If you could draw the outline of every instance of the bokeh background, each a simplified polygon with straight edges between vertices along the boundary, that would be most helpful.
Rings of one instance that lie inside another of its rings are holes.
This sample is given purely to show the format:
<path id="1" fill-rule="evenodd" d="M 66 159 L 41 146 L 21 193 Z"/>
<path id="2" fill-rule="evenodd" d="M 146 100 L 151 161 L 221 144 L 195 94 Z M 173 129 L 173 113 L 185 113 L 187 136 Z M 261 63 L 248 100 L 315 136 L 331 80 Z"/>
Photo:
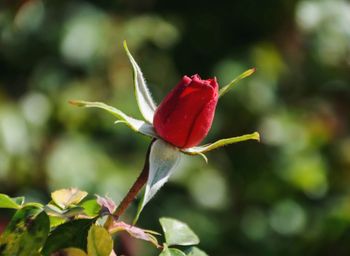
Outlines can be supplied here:
<path id="1" fill-rule="evenodd" d="M 126 39 L 132 52 L 143 70 L 155 99 L 158 103 L 183 75 L 198 73 L 204 78 L 216 76 L 221 87 L 248 68 L 257 67 L 257 73 L 240 83 L 220 100 L 212 129 L 206 142 L 225 137 L 237 136 L 257 130 L 261 133 L 262 143 L 247 142 L 226 147 L 208 154 L 209 165 L 199 157 L 184 157 L 180 168 L 171 180 L 145 209 L 139 223 L 141 227 L 159 230 L 158 218 L 164 215 L 186 221 L 201 238 L 200 248 L 214 256 L 254 255 L 350 255 L 350 2 L 345 0 L 285 0 L 205 1 L 115 0 L 111 1 L 43 0 L 14 1 L 2 0 L 0 4 L 0 192 L 14 196 L 24 195 L 30 200 L 48 201 L 50 192 L 58 188 L 77 187 L 93 194 L 108 195 L 117 201 L 124 195 L 142 167 L 149 139 L 131 132 L 126 126 L 113 124 L 114 118 L 103 111 L 76 108 L 66 103 L 70 98 L 107 102 L 136 117 L 140 117 L 133 94 L 131 68 L 121 44 Z M 117 251 L 123 250 L 128 255 L 157 255 L 148 244 L 130 241 L 124 237 L 117 242 Z M 10 214 L 2 210 L 0 220 L 5 223 Z M 124 218 L 131 219 L 135 209 L 135 204 Z"/>

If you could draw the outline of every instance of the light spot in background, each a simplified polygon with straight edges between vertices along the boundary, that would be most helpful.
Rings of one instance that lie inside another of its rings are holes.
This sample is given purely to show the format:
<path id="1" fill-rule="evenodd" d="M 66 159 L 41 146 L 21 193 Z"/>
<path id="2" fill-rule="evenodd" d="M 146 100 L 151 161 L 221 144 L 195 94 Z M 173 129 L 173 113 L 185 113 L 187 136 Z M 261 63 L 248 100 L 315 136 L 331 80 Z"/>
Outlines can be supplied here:
<path id="1" fill-rule="evenodd" d="M 177 28 L 172 24 L 156 16 L 139 16 L 129 20 L 125 25 L 124 32 L 125 30 L 125 37 L 134 45 L 138 45 L 142 44 L 146 40 L 150 40 L 154 42 L 157 46 L 162 48 L 166 48 L 170 47 L 176 43 L 180 35 Z"/>
<path id="2" fill-rule="evenodd" d="M 10 159 L 8 155 L 0 149 L 0 181 L 6 179 L 9 171 L 10 163 Z"/>
<path id="3" fill-rule="evenodd" d="M 267 43 L 263 43 L 254 47 L 251 52 L 252 57 L 251 57 L 253 61 L 258 73 L 263 77 L 269 81 L 269 86 L 275 86 L 278 79 L 283 72 L 287 70 L 287 67 L 280 53 L 276 47 L 272 44 Z"/>
<path id="4" fill-rule="evenodd" d="M 312 125 L 315 124 L 315 120 L 310 119 L 306 120 L 290 113 L 286 113 L 282 112 L 273 116 L 267 117 L 262 121 L 260 131 L 264 143 L 280 147 L 280 154 L 278 157 L 279 160 L 276 166 L 277 173 L 281 178 L 302 191 L 311 198 L 320 198 L 326 195 L 328 189 L 327 166 L 321 154 L 314 148 L 318 146 L 314 138 L 315 132 Z"/>
<path id="5" fill-rule="evenodd" d="M 65 60 L 72 64 L 77 65 L 85 66 L 97 60 L 106 53 L 106 38 L 107 20 L 106 16 L 91 6 L 81 6 L 64 25 L 64 34 L 61 43 L 61 52 Z"/>
<path id="6" fill-rule="evenodd" d="M 25 31 L 33 31 L 39 28 L 39 27 L 42 23 L 45 14 L 45 10 L 43 2 L 39 0 L 30 0 L 32 1 L 27 1 L 21 6 L 16 15 L 15 18 L 14 22 L 17 27 L 18 28 Z"/>
<path id="7" fill-rule="evenodd" d="M 288 135 L 283 126 L 282 122 L 276 118 L 270 117 L 268 117 L 263 120 L 259 129 L 260 132 L 263 138 L 264 143 L 266 143 L 272 145 L 282 145 L 287 142 L 287 137 Z"/>
<path id="8" fill-rule="evenodd" d="M 253 240 L 259 240 L 263 239 L 266 235 L 268 230 L 268 222 L 267 217 L 263 211 L 257 208 L 251 208 L 245 211 L 241 221 L 241 228 L 244 234 L 248 237 Z"/>
<path id="9" fill-rule="evenodd" d="M 76 187 L 95 192 L 101 195 L 107 195 L 117 202 L 121 199 L 129 188 L 137 175 L 134 171 L 134 166 L 129 167 L 122 164 L 111 158 L 92 141 L 84 137 L 72 134 L 58 138 L 58 139 L 49 155 L 46 165 L 48 176 L 48 183 L 51 190 L 70 187 Z"/>
<path id="10" fill-rule="evenodd" d="M 275 91 L 274 86 L 271 86 L 272 83 L 261 77 L 257 76 L 252 77 L 248 82 L 247 87 L 247 98 L 249 99 L 249 103 L 247 103 L 247 107 L 248 107 L 253 110 L 253 112 L 257 113 L 258 112 L 264 113 L 273 107 L 275 103 Z"/>
<path id="11" fill-rule="evenodd" d="M 309 144 L 309 135 L 306 129 L 301 122 L 294 117 L 292 113 L 281 111 L 283 112 L 273 115 L 269 116 L 262 120 L 259 130 L 264 143 L 276 146 L 282 146 L 286 151 L 291 152 L 299 151 L 305 149 Z"/>
<path id="12" fill-rule="evenodd" d="M 65 68 L 54 61 L 47 60 L 49 61 L 43 61 L 35 67 L 29 82 L 33 90 L 37 90 L 51 96 L 55 97 L 59 93 L 63 91 L 67 85 L 68 75 L 67 70 L 63 69 Z"/>
<path id="13" fill-rule="evenodd" d="M 227 200 L 230 196 L 227 192 L 227 185 L 225 179 L 218 173 L 213 170 L 204 169 L 199 172 L 192 178 L 191 183 L 189 187 L 190 192 L 196 201 L 201 205 L 208 208 L 219 209 L 224 208 L 227 204 Z"/>
<path id="14" fill-rule="evenodd" d="M 261 43 L 251 50 L 251 61 L 253 66 L 256 67 L 258 72 L 252 76 L 241 81 L 237 85 L 236 91 L 228 96 L 226 97 L 234 97 L 253 113 L 259 113 L 268 111 L 276 105 L 276 89 L 278 80 L 282 73 L 286 70 L 286 66 L 279 52 L 273 45 Z M 240 62 L 228 59 L 225 60 L 218 63 L 214 69 L 215 73 L 220 79 L 220 83 L 224 86 L 227 84 L 240 74 L 252 66 L 244 65 Z"/>
<path id="15" fill-rule="evenodd" d="M 322 197 L 327 193 L 328 189 L 328 183 L 326 173 L 326 168 L 323 159 L 316 153 L 309 154 L 305 153 L 294 155 L 289 158 L 287 163 L 285 163 L 279 173 L 281 176 L 293 185 L 303 190 L 306 194 L 312 198 L 318 198 Z"/>
<path id="16" fill-rule="evenodd" d="M 105 172 L 99 172 L 99 182 L 95 188 L 97 194 L 102 195 L 106 195 L 113 199 L 117 203 L 121 201 L 128 191 L 132 185 L 138 175 L 138 170 L 135 169 L 135 165 L 131 166 L 119 166 L 114 159 L 108 158 L 105 154 L 100 156 L 101 163 L 99 163 L 103 166 L 99 168 Z"/>
<path id="17" fill-rule="evenodd" d="M 341 141 L 338 149 L 338 153 L 344 163 L 350 166 L 350 137 L 346 137 L 348 138 L 345 138 Z"/>
<path id="18" fill-rule="evenodd" d="M 348 194 L 343 194 L 335 197 L 330 200 L 329 205 L 330 211 L 330 215 L 331 217 L 342 221 L 346 221 L 348 224 L 350 220 L 350 203 L 349 205 L 350 199 L 350 195 Z"/>
<path id="19" fill-rule="evenodd" d="M 300 27 L 304 30 L 309 31 L 315 29 L 320 24 L 322 17 L 321 11 L 318 5 L 315 1 L 303 1 L 299 3 L 296 13 L 296 20 L 299 27 Z"/>
<path id="20" fill-rule="evenodd" d="M 49 180 L 49 184 L 50 190 L 69 187 L 77 187 L 81 189 L 86 189 L 93 184 L 97 179 L 98 171 L 94 149 L 86 140 L 78 137 L 66 137 L 57 142 L 57 143 L 50 154 L 47 161 L 47 169 Z"/>
<path id="21" fill-rule="evenodd" d="M 296 10 L 296 21 L 301 30 L 308 34 L 310 37 L 310 45 L 315 57 L 322 63 L 329 65 L 338 65 L 344 61 L 350 61 L 350 46 L 349 42 L 350 36 L 350 2 L 343 0 L 321 0 L 317 1 L 311 0 L 306 0 L 299 3 Z"/>
<path id="22" fill-rule="evenodd" d="M 214 69 L 214 73 L 217 78 L 218 78 L 222 88 L 224 86 L 233 80 L 237 76 L 245 71 L 244 67 L 241 62 L 236 61 L 229 59 L 225 59 L 216 64 L 216 65 Z"/>
<path id="23" fill-rule="evenodd" d="M 305 229 L 307 219 L 306 214 L 304 210 L 300 205 L 295 202 L 291 200 L 284 200 L 275 205 L 270 214 L 269 218 L 269 222 L 272 228 L 277 232 L 283 235 L 293 235 L 297 234 L 301 232 Z"/>
<path id="24" fill-rule="evenodd" d="M 34 92 L 33 92 L 24 96 L 21 101 L 20 104 L 23 114 L 26 120 L 33 125 L 38 126 L 42 126 L 45 124 L 49 117 L 51 113 L 51 107 L 50 102 L 46 96 L 40 93 Z"/>
<path id="25" fill-rule="evenodd" d="M 27 151 L 29 147 L 29 137 L 27 127 L 23 117 L 14 108 L 8 107 L 0 109 L 0 144 L 1 146 L 1 141 L 5 151 L 11 154 L 19 154 L 23 153 Z"/>

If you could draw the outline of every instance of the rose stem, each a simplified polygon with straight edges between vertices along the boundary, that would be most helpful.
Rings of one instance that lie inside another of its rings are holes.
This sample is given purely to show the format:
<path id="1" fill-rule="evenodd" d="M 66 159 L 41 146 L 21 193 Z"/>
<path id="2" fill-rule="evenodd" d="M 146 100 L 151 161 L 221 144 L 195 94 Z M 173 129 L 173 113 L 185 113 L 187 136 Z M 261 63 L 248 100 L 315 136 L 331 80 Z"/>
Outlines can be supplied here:
<path id="1" fill-rule="evenodd" d="M 119 218 L 125 211 L 135 198 L 146 182 L 147 182 L 149 170 L 149 158 L 151 147 L 155 139 L 150 143 L 150 144 L 147 151 L 143 169 L 142 170 L 140 174 L 124 198 L 120 203 L 117 208 L 113 214 L 109 216 L 104 226 L 108 229 L 113 222 L 113 220 L 118 220 Z"/>

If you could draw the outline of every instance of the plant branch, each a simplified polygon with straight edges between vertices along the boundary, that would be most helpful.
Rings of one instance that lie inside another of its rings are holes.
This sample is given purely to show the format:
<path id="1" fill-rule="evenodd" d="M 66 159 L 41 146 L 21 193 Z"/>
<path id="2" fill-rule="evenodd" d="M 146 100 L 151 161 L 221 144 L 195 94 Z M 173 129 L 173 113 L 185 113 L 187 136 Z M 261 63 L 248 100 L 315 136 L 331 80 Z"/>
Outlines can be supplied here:
<path id="1" fill-rule="evenodd" d="M 149 157 L 152 145 L 155 140 L 156 139 L 153 139 L 149 146 L 147 151 L 143 169 L 142 170 L 140 174 L 126 195 L 120 203 L 114 213 L 110 216 L 108 218 L 104 226 L 108 229 L 113 222 L 113 220 L 118 220 L 120 216 L 124 215 L 123 214 L 136 197 L 139 192 L 147 181 L 149 172 Z"/>

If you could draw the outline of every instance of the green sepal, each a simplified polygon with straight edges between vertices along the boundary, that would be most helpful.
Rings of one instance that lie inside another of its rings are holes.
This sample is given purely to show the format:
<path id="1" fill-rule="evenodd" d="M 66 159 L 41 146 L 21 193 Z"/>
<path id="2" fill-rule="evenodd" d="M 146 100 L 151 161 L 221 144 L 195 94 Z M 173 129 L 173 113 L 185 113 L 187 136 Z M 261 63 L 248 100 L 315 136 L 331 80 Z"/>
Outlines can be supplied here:
<path id="1" fill-rule="evenodd" d="M 147 136 L 152 137 L 157 137 L 152 125 L 149 124 L 144 121 L 136 119 L 127 115 L 120 110 L 104 103 L 98 102 L 92 102 L 77 100 L 70 100 L 69 103 L 76 106 L 81 107 L 88 107 L 99 108 L 105 110 L 110 113 L 118 119 L 115 123 L 124 123 L 133 130 Z"/>
<path id="2" fill-rule="evenodd" d="M 124 41 L 123 45 L 129 59 L 132 65 L 133 69 L 133 75 L 135 95 L 138 105 L 140 111 L 146 121 L 151 124 L 153 123 L 153 118 L 156 107 L 156 105 L 153 100 L 150 93 L 140 68 L 135 60 L 131 54 L 128 48 L 126 41 Z"/>
<path id="3" fill-rule="evenodd" d="M 256 70 L 256 68 L 252 68 L 247 70 L 234 79 L 228 84 L 222 88 L 220 89 L 219 93 L 219 97 L 223 96 L 226 93 L 238 82 L 243 79 L 252 75 Z"/>
<path id="4" fill-rule="evenodd" d="M 260 136 L 258 132 L 253 132 L 255 133 L 240 136 L 236 137 L 233 137 L 219 140 L 213 143 L 208 144 L 200 146 L 190 148 L 186 149 L 183 149 L 182 152 L 189 155 L 199 155 L 203 156 L 203 154 L 210 151 L 223 146 L 231 144 L 249 140 L 255 140 L 260 141 Z"/>
<path id="5" fill-rule="evenodd" d="M 149 172 L 146 186 L 144 194 L 140 203 L 137 211 L 136 216 L 133 222 L 135 224 L 137 221 L 140 214 L 144 207 L 154 196 L 163 185 L 167 182 L 169 178 L 176 168 L 181 156 L 179 149 L 175 147 L 161 139 L 157 139 L 151 146 L 149 158 Z"/>

